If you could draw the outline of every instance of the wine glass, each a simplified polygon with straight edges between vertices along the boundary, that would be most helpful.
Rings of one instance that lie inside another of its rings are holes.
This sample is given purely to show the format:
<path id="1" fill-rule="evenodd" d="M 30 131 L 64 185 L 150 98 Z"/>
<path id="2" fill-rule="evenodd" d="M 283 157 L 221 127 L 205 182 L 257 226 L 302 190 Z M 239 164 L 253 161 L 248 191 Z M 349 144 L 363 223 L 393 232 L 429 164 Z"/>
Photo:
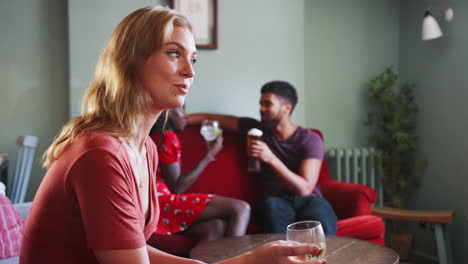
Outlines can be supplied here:
<path id="1" fill-rule="evenodd" d="M 200 130 L 200 132 L 206 141 L 209 142 L 214 141 L 220 134 L 219 122 L 216 120 L 205 119 L 202 123 Z"/>
<path id="2" fill-rule="evenodd" d="M 307 254 L 303 256 L 298 256 L 292 257 L 298 260 L 305 261 L 313 261 L 318 260 L 324 257 L 326 253 L 326 240 L 322 226 L 319 221 L 307 220 L 309 221 L 302 221 L 291 224 L 287 226 L 286 239 L 289 241 L 295 241 L 300 243 L 304 243 L 311 244 L 318 246 L 321 250 L 319 256 L 314 256 L 310 254 Z"/>

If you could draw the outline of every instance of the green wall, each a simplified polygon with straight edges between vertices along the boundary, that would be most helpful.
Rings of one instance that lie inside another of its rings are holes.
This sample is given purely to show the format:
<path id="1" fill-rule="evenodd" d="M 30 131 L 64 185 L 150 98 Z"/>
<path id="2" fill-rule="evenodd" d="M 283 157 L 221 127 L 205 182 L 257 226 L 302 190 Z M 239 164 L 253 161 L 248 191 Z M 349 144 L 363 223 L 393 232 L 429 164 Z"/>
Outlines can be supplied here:
<path id="1" fill-rule="evenodd" d="M 123 18 L 131 12 L 139 8 L 147 6 L 160 4 L 162 1 L 152 0 L 68 0 L 68 25 L 69 43 L 70 75 L 69 81 L 70 89 L 68 106 L 71 118 L 80 114 L 81 99 L 94 73 L 95 65 L 100 54 L 115 27 Z"/>
<path id="2" fill-rule="evenodd" d="M 452 209 L 456 211 L 455 220 L 449 227 L 455 259 L 454 263 L 468 263 L 468 222 L 466 218 L 468 214 L 468 193 L 466 189 L 468 185 L 468 162 L 466 162 L 468 146 L 467 134 L 468 128 L 468 119 L 466 113 L 468 109 L 468 91 L 467 87 L 468 79 L 468 36 L 467 32 L 468 16 L 468 2 L 464 1 L 401 1 L 401 14 L 400 71 L 403 79 L 410 79 L 416 83 L 416 97 L 420 107 L 418 129 L 421 157 L 426 158 L 428 162 L 428 168 L 419 190 L 414 194 L 411 207 L 423 209 Z M 445 35 L 441 38 L 424 42 L 420 40 L 422 17 L 424 11 L 427 6 L 444 8 L 450 6 L 454 8 L 455 16 L 453 22 L 447 24 L 436 12 L 436 17 Z M 433 233 L 418 231 L 416 239 L 416 249 L 426 252 L 435 252 Z"/>
<path id="3" fill-rule="evenodd" d="M 305 0 L 305 51 L 306 115 L 306 126 L 322 129 L 324 135 L 327 148 L 339 146 L 358 146 L 367 145 L 364 123 L 365 117 L 365 84 L 390 65 L 398 70 L 399 17 L 399 2 L 392 0 L 362 0 L 356 1 L 334 0 Z"/>
<path id="4" fill-rule="evenodd" d="M 199 50 L 198 60 L 195 66 L 196 78 L 187 99 L 187 111 L 192 112 L 207 111 L 258 117 L 258 108 L 259 90 L 262 84 L 273 79 L 287 80 L 296 86 L 300 95 L 304 95 L 304 2 L 283 0 L 238 0 L 234 1 L 218 0 L 218 38 L 219 48 L 215 50 Z M 69 8 L 70 34 L 70 87 L 70 110 L 71 116 L 79 115 L 79 103 L 92 75 L 97 57 L 116 24 L 128 13 L 139 7 L 154 4 L 154 1 L 99 0 L 97 5 L 94 0 L 70 0 Z M 304 122 L 304 100 L 301 100 L 293 117 L 300 123 Z"/>
<path id="5" fill-rule="evenodd" d="M 304 79 L 304 1 L 276 0 L 241 0 L 233 1 L 219 0 L 219 49 L 213 51 L 201 50 L 199 54 L 199 59 L 195 68 L 197 74 L 193 88 L 187 99 L 187 111 L 192 112 L 215 112 L 254 117 L 258 117 L 258 103 L 260 92 L 260 88 L 265 82 L 278 79 L 290 81 L 297 89 L 300 97 L 299 103 L 293 117 L 297 122 L 304 123 L 305 98 Z"/>
<path id="6" fill-rule="evenodd" d="M 14 1 L 0 1 L 0 151 L 9 153 L 10 166 L 9 173 L 11 182 L 15 166 L 17 152 L 16 137 L 22 135 L 34 135 L 39 137 L 39 143 L 32 169 L 29 189 L 26 199 L 31 200 L 45 171 L 40 167 L 40 158 L 57 132 L 68 118 L 68 62 L 67 39 L 67 23 L 66 1 L 58 0 L 18 0 Z"/>

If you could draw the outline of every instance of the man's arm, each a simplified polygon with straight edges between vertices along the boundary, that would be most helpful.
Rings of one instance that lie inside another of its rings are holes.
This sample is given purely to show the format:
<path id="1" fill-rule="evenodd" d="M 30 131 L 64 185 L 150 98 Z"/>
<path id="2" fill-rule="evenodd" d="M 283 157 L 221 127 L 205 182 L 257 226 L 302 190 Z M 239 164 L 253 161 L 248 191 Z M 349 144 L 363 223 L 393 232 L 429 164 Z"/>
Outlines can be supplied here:
<path id="1" fill-rule="evenodd" d="M 187 117 L 187 123 L 190 125 L 201 125 L 201 124 L 205 119 L 209 119 L 216 120 L 220 123 L 220 127 L 224 130 L 226 130 L 237 133 L 239 132 L 238 127 L 238 125 L 239 117 L 231 115 L 212 114 L 208 113 L 197 113 L 193 114 L 189 114 Z"/>
<path id="2" fill-rule="evenodd" d="M 300 172 L 301 173 L 297 174 L 289 170 L 281 161 L 278 158 L 274 165 L 270 164 L 270 165 L 281 179 L 283 179 L 287 187 L 291 192 L 296 194 L 302 196 L 310 195 L 314 189 L 317 183 L 322 161 L 318 159 L 308 159 L 302 160 L 300 167 Z"/>
<path id="3" fill-rule="evenodd" d="M 311 158 L 302 160 L 300 165 L 299 174 L 292 172 L 270 149 L 264 142 L 260 141 L 253 142 L 249 151 L 250 156 L 257 157 L 268 165 L 273 169 L 290 192 L 301 196 L 310 195 L 316 186 L 322 162 L 320 159 L 315 159 Z"/>

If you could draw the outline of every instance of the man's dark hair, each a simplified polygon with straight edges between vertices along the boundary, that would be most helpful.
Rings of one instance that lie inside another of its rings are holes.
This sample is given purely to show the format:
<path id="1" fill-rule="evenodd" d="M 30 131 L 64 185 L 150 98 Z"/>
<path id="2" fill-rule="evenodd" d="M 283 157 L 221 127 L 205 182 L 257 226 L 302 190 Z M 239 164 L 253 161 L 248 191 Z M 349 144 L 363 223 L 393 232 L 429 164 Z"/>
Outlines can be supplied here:
<path id="1" fill-rule="evenodd" d="M 297 92 L 295 88 L 289 83 L 284 81 L 272 81 L 267 83 L 262 86 L 261 91 L 262 94 L 267 93 L 271 93 L 282 98 L 284 100 L 291 104 L 292 108 L 291 109 L 291 115 L 297 103 L 298 99 Z"/>

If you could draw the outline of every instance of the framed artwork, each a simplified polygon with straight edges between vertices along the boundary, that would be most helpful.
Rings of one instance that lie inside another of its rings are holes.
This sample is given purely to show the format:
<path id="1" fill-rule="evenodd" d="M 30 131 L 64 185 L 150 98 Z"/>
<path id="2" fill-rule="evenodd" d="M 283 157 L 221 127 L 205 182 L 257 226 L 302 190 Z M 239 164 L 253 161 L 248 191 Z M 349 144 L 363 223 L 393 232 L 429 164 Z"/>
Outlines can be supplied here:
<path id="1" fill-rule="evenodd" d="M 217 49 L 218 45 L 217 40 L 217 0 L 171 0 L 170 2 L 171 8 L 186 16 L 192 22 L 195 38 L 195 42 L 197 49 Z"/>

